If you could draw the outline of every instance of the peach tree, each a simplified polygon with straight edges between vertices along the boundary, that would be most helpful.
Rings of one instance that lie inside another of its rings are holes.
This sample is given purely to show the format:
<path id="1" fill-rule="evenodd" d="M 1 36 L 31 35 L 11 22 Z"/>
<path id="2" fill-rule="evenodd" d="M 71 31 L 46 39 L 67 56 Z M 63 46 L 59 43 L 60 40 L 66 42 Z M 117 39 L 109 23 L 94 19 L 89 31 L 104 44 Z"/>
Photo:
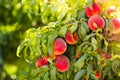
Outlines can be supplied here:
<path id="1" fill-rule="evenodd" d="M 32 13 L 29 13 L 30 18 L 37 18 L 39 17 L 42 24 L 37 28 L 31 28 L 26 31 L 24 40 L 21 42 L 17 49 L 17 56 L 19 57 L 23 56 L 30 66 L 29 77 L 29 79 L 36 80 L 90 80 L 112 80 L 114 79 L 119 80 L 120 78 L 120 34 L 119 36 L 120 28 L 120 20 L 118 15 L 119 13 L 119 9 L 109 7 L 111 3 L 108 4 L 106 8 L 102 1 L 101 2 L 97 0 L 64 0 L 60 1 L 55 0 L 51 1 L 47 0 L 41 1 L 43 0 L 39 1 L 36 0 L 34 3 L 33 8 L 27 9 Z M 24 77 L 23 77 L 22 79 L 28 79 Z M 37 14 L 35 15 L 33 17 L 33 14 Z"/>

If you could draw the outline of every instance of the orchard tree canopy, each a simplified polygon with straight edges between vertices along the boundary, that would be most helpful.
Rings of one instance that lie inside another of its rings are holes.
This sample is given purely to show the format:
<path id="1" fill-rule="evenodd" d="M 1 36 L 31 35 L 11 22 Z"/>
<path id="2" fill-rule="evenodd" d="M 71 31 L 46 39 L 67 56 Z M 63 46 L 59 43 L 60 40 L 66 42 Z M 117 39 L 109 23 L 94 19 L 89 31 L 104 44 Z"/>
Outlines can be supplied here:
<path id="1" fill-rule="evenodd" d="M 120 8 L 119 4 L 120 0 L 0 0 L 0 80 L 58 80 L 120 80 L 120 14 Z"/>

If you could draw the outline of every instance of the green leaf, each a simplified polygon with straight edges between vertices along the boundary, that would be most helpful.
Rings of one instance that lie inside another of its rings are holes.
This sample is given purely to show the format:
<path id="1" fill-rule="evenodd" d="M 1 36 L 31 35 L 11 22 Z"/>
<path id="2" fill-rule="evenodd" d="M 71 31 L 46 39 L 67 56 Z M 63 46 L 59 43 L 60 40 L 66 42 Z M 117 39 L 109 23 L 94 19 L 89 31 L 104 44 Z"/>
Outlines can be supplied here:
<path id="1" fill-rule="evenodd" d="M 75 21 L 72 25 L 70 29 L 70 31 L 71 33 L 75 31 L 78 27 L 78 21 Z"/>
<path id="2" fill-rule="evenodd" d="M 82 21 L 81 26 L 83 26 L 85 28 L 86 32 L 87 33 L 88 33 L 90 29 L 89 28 L 88 24 L 86 22 Z"/>
<path id="3" fill-rule="evenodd" d="M 47 44 L 48 34 L 46 33 L 42 35 L 41 38 L 41 44 L 42 52 L 46 55 L 48 53 Z"/>
<path id="4" fill-rule="evenodd" d="M 97 44 L 98 46 L 97 40 L 93 37 L 91 37 L 91 43 L 94 45 L 93 48 L 95 51 L 97 48 Z"/>
<path id="5" fill-rule="evenodd" d="M 108 43 L 104 38 L 104 46 L 105 44 L 104 51 L 106 52 L 108 47 Z"/>
<path id="6" fill-rule="evenodd" d="M 24 56 L 23 54 L 25 61 L 26 59 L 26 62 L 30 63 L 32 60 L 34 56 L 33 57 L 33 52 L 31 48 L 28 46 L 26 46 L 23 51 L 24 51 Z"/>
<path id="7" fill-rule="evenodd" d="M 93 0 L 88 0 L 88 6 L 92 9 Z"/>
<path id="8" fill-rule="evenodd" d="M 118 58 L 117 58 L 113 60 L 112 65 L 112 69 L 115 73 L 119 73 L 120 71 L 120 59 Z"/>
<path id="9" fill-rule="evenodd" d="M 88 40 L 92 37 L 96 35 L 94 34 L 89 34 L 91 35 L 87 35 L 83 40 L 83 41 L 87 41 Z"/>
<path id="10" fill-rule="evenodd" d="M 101 58 L 99 54 L 98 53 L 94 53 L 93 55 L 97 60 L 97 64 L 100 68 L 101 66 Z"/>
<path id="11" fill-rule="evenodd" d="M 68 10 L 65 11 L 60 13 L 57 18 L 58 20 L 62 20 L 66 15 Z"/>
<path id="12" fill-rule="evenodd" d="M 53 52 L 53 44 L 55 39 L 58 35 L 57 31 L 53 31 L 53 33 L 52 31 L 48 37 L 48 44 L 47 45 L 48 49 L 48 53 L 52 56 Z"/>
<path id="13" fill-rule="evenodd" d="M 85 17 L 85 9 L 81 9 L 79 10 L 78 11 L 78 17 L 77 15 L 79 21 L 80 19 Z"/>
<path id="14" fill-rule="evenodd" d="M 86 35 L 86 31 L 83 26 L 79 26 L 78 30 L 78 34 L 81 40 L 83 40 Z"/>
<path id="15" fill-rule="evenodd" d="M 76 19 L 77 15 L 77 13 L 78 9 L 75 9 L 71 16 L 72 16 L 72 18 Z"/>
<path id="16" fill-rule="evenodd" d="M 82 70 L 78 71 L 75 75 L 74 80 L 80 80 L 81 79 L 84 74 L 85 76 L 86 70 Z"/>
<path id="17" fill-rule="evenodd" d="M 58 35 L 61 37 L 65 37 L 66 32 L 67 30 L 67 26 L 66 25 L 62 27 L 61 27 L 59 31 L 58 30 Z"/>
<path id="18" fill-rule="evenodd" d="M 120 53 L 120 42 L 111 42 L 109 45 L 109 52 L 114 54 L 119 55 Z"/>
<path id="19" fill-rule="evenodd" d="M 85 60 L 87 57 L 87 55 L 85 53 L 83 56 L 79 58 L 75 64 L 75 66 L 77 70 L 81 70 L 81 69 L 84 65 L 85 64 Z"/>
<path id="20" fill-rule="evenodd" d="M 19 57 L 21 57 L 20 52 L 21 54 L 22 49 L 23 50 L 26 45 L 24 41 L 20 42 L 22 43 L 17 47 L 17 50 L 16 55 Z"/>
<path id="21" fill-rule="evenodd" d="M 64 79 L 62 74 L 59 74 L 61 73 L 57 71 L 56 74 L 57 72 L 57 77 L 61 79 L 62 80 Z"/>
<path id="22" fill-rule="evenodd" d="M 93 80 L 99 80 L 97 79 L 96 78 L 96 77 L 94 73 L 91 73 L 90 75 L 92 79 Z"/>
<path id="23" fill-rule="evenodd" d="M 40 76 L 42 76 L 46 73 L 44 72 L 47 72 L 51 69 L 47 66 L 43 66 L 39 68 L 38 68 L 33 71 L 34 74 L 32 74 L 33 78 L 39 75 Z"/>
<path id="24" fill-rule="evenodd" d="M 111 64 L 108 64 L 107 62 L 106 66 L 103 71 L 103 77 L 104 79 L 106 75 L 107 76 L 110 70 L 111 73 Z"/>
<path id="25" fill-rule="evenodd" d="M 49 77 L 49 72 L 46 72 L 44 76 L 44 79 L 42 80 L 50 80 Z"/>
<path id="26" fill-rule="evenodd" d="M 98 48 L 93 44 L 89 42 L 84 42 L 78 46 L 78 51 L 84 50 L 85 49 L 85 51 L 90 51 L 91 52 L 91 51 L 95 51 Z M 86 45 L 88 45 L 86 46 Z M 86 49 L 85 48 L 86 48 Z"/>
<path id="27" fill-rule="evenodd" d="M 53 66 L 50 71 L 50 74 L 51 80 L 57 80 L 56 77 L 56 68 Z"/>
<path id="28" fill-rule="evenodd" d="M 87 74 L 90 75 L 92 71 L 92 65 L 93 64 L 89 63 L 87 69 Z"/>
<path id="29" fill-rule="evenodd" d="M 92 44 L 97 45 L 97 41 L 93 36 L 91 39 L 91 43 L 94 43 Z"/>
<path id="30" fill-rule="evenodd" d="M 89 28 L 86 22 L 82 21 L 81 25 L 79 25 L 78 31 L 79 37 L 83 40 L 88 32 L 89 32 Z"/>

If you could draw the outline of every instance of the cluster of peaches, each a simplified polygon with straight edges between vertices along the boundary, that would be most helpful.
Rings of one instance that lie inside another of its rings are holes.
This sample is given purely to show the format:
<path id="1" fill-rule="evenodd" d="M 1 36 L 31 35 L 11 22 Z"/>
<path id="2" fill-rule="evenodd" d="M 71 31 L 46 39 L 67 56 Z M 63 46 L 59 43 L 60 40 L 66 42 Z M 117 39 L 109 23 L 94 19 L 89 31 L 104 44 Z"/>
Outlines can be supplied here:
<path id="1" fill-rule="evenodd" d="M 52 55 L 53 62 L 54 62 L 56 67 L 59 72 L 64 72 L 68 70 L 69 68 L 70 61 L 69 60 L 67 56 L 63 55 L 66 51 L 67 49 L 67 44 L 73 45 L 77 43 L 78 41 L 78 37 L 77 33 L 72 33 L 71 35 L 70 31 L 67 31 L 65 36 L 65 40 L 62 38 L 56 38 L 53 45 L 53 57 Z M 48 62 L 49 56 L 45 57 L 40 57 L 40 58 L 36 60 L 36 67 L 38 68 L 45 65 L 48 65 Z"/>
<path id="2" fill-rule="evenodd" d="M 88 6 L 86 8 L 86 15 L 89 19 L 88 22 L 89 28 L 93 31 L 99 28 L 107 28 L 105 29 L 109 31 L 113 34 L 118 34 L 120 31 L 120 18 L 109 18 L 109 16 L 110 16 L 115 13 L 116 13 L 116 10 L 114 6 L 110 6 L 105 12 L 106 17 L 105 18 L 101 17 L 102 13 L 102 9 L 101 9 L 100 5 L 94 2 L 92 5 L 92 8 Z M 105 26 L 105 23 L 107 23 L 107 26 Z"/>
<path id="3" fill-rule="evenodd" d="M 86 11 L 86 15 L 88 18 L 88 25 L 90 30 L 93 31 L 98 30 L 96 29 L 102 28 L 100 29 L 107 28 L 105 29 L 109 31 L 113 34 L 116 34 L 120 32 L 120 19 L 116 18 L 108 19 L 103 18 L 102 15 L 102 10 L 99 4 L 98 4 L 94 2 L 93 1 L 92 7 L 88 6 L 87 5 L 85 9 Z M 67 31 L 65 35 L 65 38 L 61 38 L 59 37 L 54 40 L 53 47 L 53 54 L 52 58 L 57 70 L 60 72 L 64 72 L 69 70 L 70 62 L 69 58 L 63 54 L 65 53 L 67 49 L 67 45 L 69 44 L 70 45 L 75 45 L 78 41 L 79 38 L 78 37 L 77 33 L 73 32 L 72 34 L 70 31 Z M 39 68 L 43 66 L 48 65 L 50 56 L 46 56 L 48 57 L 41 57 L 36 60 L 36 67 Z M 106 15 L 110 15 L 115 12 L 116 12 L 116 9 L 112 7 L 108 8 L 106 11 Z M 101 56 L 101 57 L 108 58 L 112 57 L 110 55 L 106 55 L 104 54 L 102 55 Z M 107 26 L 105 26 L 106 20 L 108 23 L 109 24 L 113 23 L 112 24 L 112 30 L 109 25 Z M 100 77 L 100 74 L 96 73 L 97 76 Z"/>

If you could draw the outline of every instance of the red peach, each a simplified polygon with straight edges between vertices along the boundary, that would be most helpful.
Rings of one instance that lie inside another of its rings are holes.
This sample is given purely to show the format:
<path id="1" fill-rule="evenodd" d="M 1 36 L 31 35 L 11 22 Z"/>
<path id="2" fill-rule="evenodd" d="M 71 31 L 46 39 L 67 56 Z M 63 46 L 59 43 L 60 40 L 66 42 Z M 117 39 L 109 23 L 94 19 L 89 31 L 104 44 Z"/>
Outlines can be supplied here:
<path id="1" fill-rule="evenodd" d="M 67 31 L 65 35 L 65 39 L 68 44 L 76 44 L 78 41 L 78 37 L 77 33 L 73 32 L 74 33 L 70 33 L 70 31 Z"/>
<path id="2" fill-rule="evenodd" d="M 97 71 L 96 70 L 96 74 L 95 74 L 97 79 L 101 78 L 101 73 Z"/>
<path id="3" fill-rule="evenodd" d="M 102 10 L 100 6 L 98 6 L 100 5 L 94 2 L 92 5 L 92 9 L 88 6 L 86 6 L 86 16 L 89 17 L 90 17 L 96 14 L 97 15 L 101 15 L 102 14 Z"/>
<path id="4" fill-rule="evenodd" d="M 88 23 L 89 27 L 91 30 L 95 30 L 99 28 L 103 28 L 105 24 L 105 22 L 103 18 L 101 16 L 97 15 L 93 15 L 93 16 L 89 18 Z"/>
<path id="5" fill-rule="evenodd" d="M 106 11 L 108 16 L 109 15 L 112 13 L 116 12 L 116 10 L 114 6 L 110 6 Z"/>
<path id="6" fill-rule="evenodd" d="M 69 60 L 66 56 L 62 55 L 60 55 L 56 57 L 55 65 L 56 67 L 59 72 L 64 72 L 69 70 L 69 63 L 70 65 Z"/>
<path id="7" fill-rule="evenodd" d="M 67 45 L 65 41 L 61 38 L 56 38 L 54 42 L 53 51 L 53 55 L 59 55 L 64 54 L 67 49 Z"/>
<path id="8" fill-rule="evenodd" d="M 48 64 L 47 58 L 41 57 L 37 59 L 35 63 L 36 67 L 39 68 L 45 65 L 49 65 Z"/>
<path id="9" fill-rule="evenodd" d="M 52 60 L 55 60 L 57 55 L 53 53 L 52 58 Z"/>
<path id="10" fill-rule="evenodd" d="M 112 20 L 113 28 L 112 32 L 113 34 L 117 34 L 120 33 L 120 18 L 113 18 Z"/>
<path id="11" fill-rule="evenodd" d="M 99 55 L 101 56 L 101 57 L 106 59 L 110 59 L 111 58 L 111 54 L 103 53 Z"/>

